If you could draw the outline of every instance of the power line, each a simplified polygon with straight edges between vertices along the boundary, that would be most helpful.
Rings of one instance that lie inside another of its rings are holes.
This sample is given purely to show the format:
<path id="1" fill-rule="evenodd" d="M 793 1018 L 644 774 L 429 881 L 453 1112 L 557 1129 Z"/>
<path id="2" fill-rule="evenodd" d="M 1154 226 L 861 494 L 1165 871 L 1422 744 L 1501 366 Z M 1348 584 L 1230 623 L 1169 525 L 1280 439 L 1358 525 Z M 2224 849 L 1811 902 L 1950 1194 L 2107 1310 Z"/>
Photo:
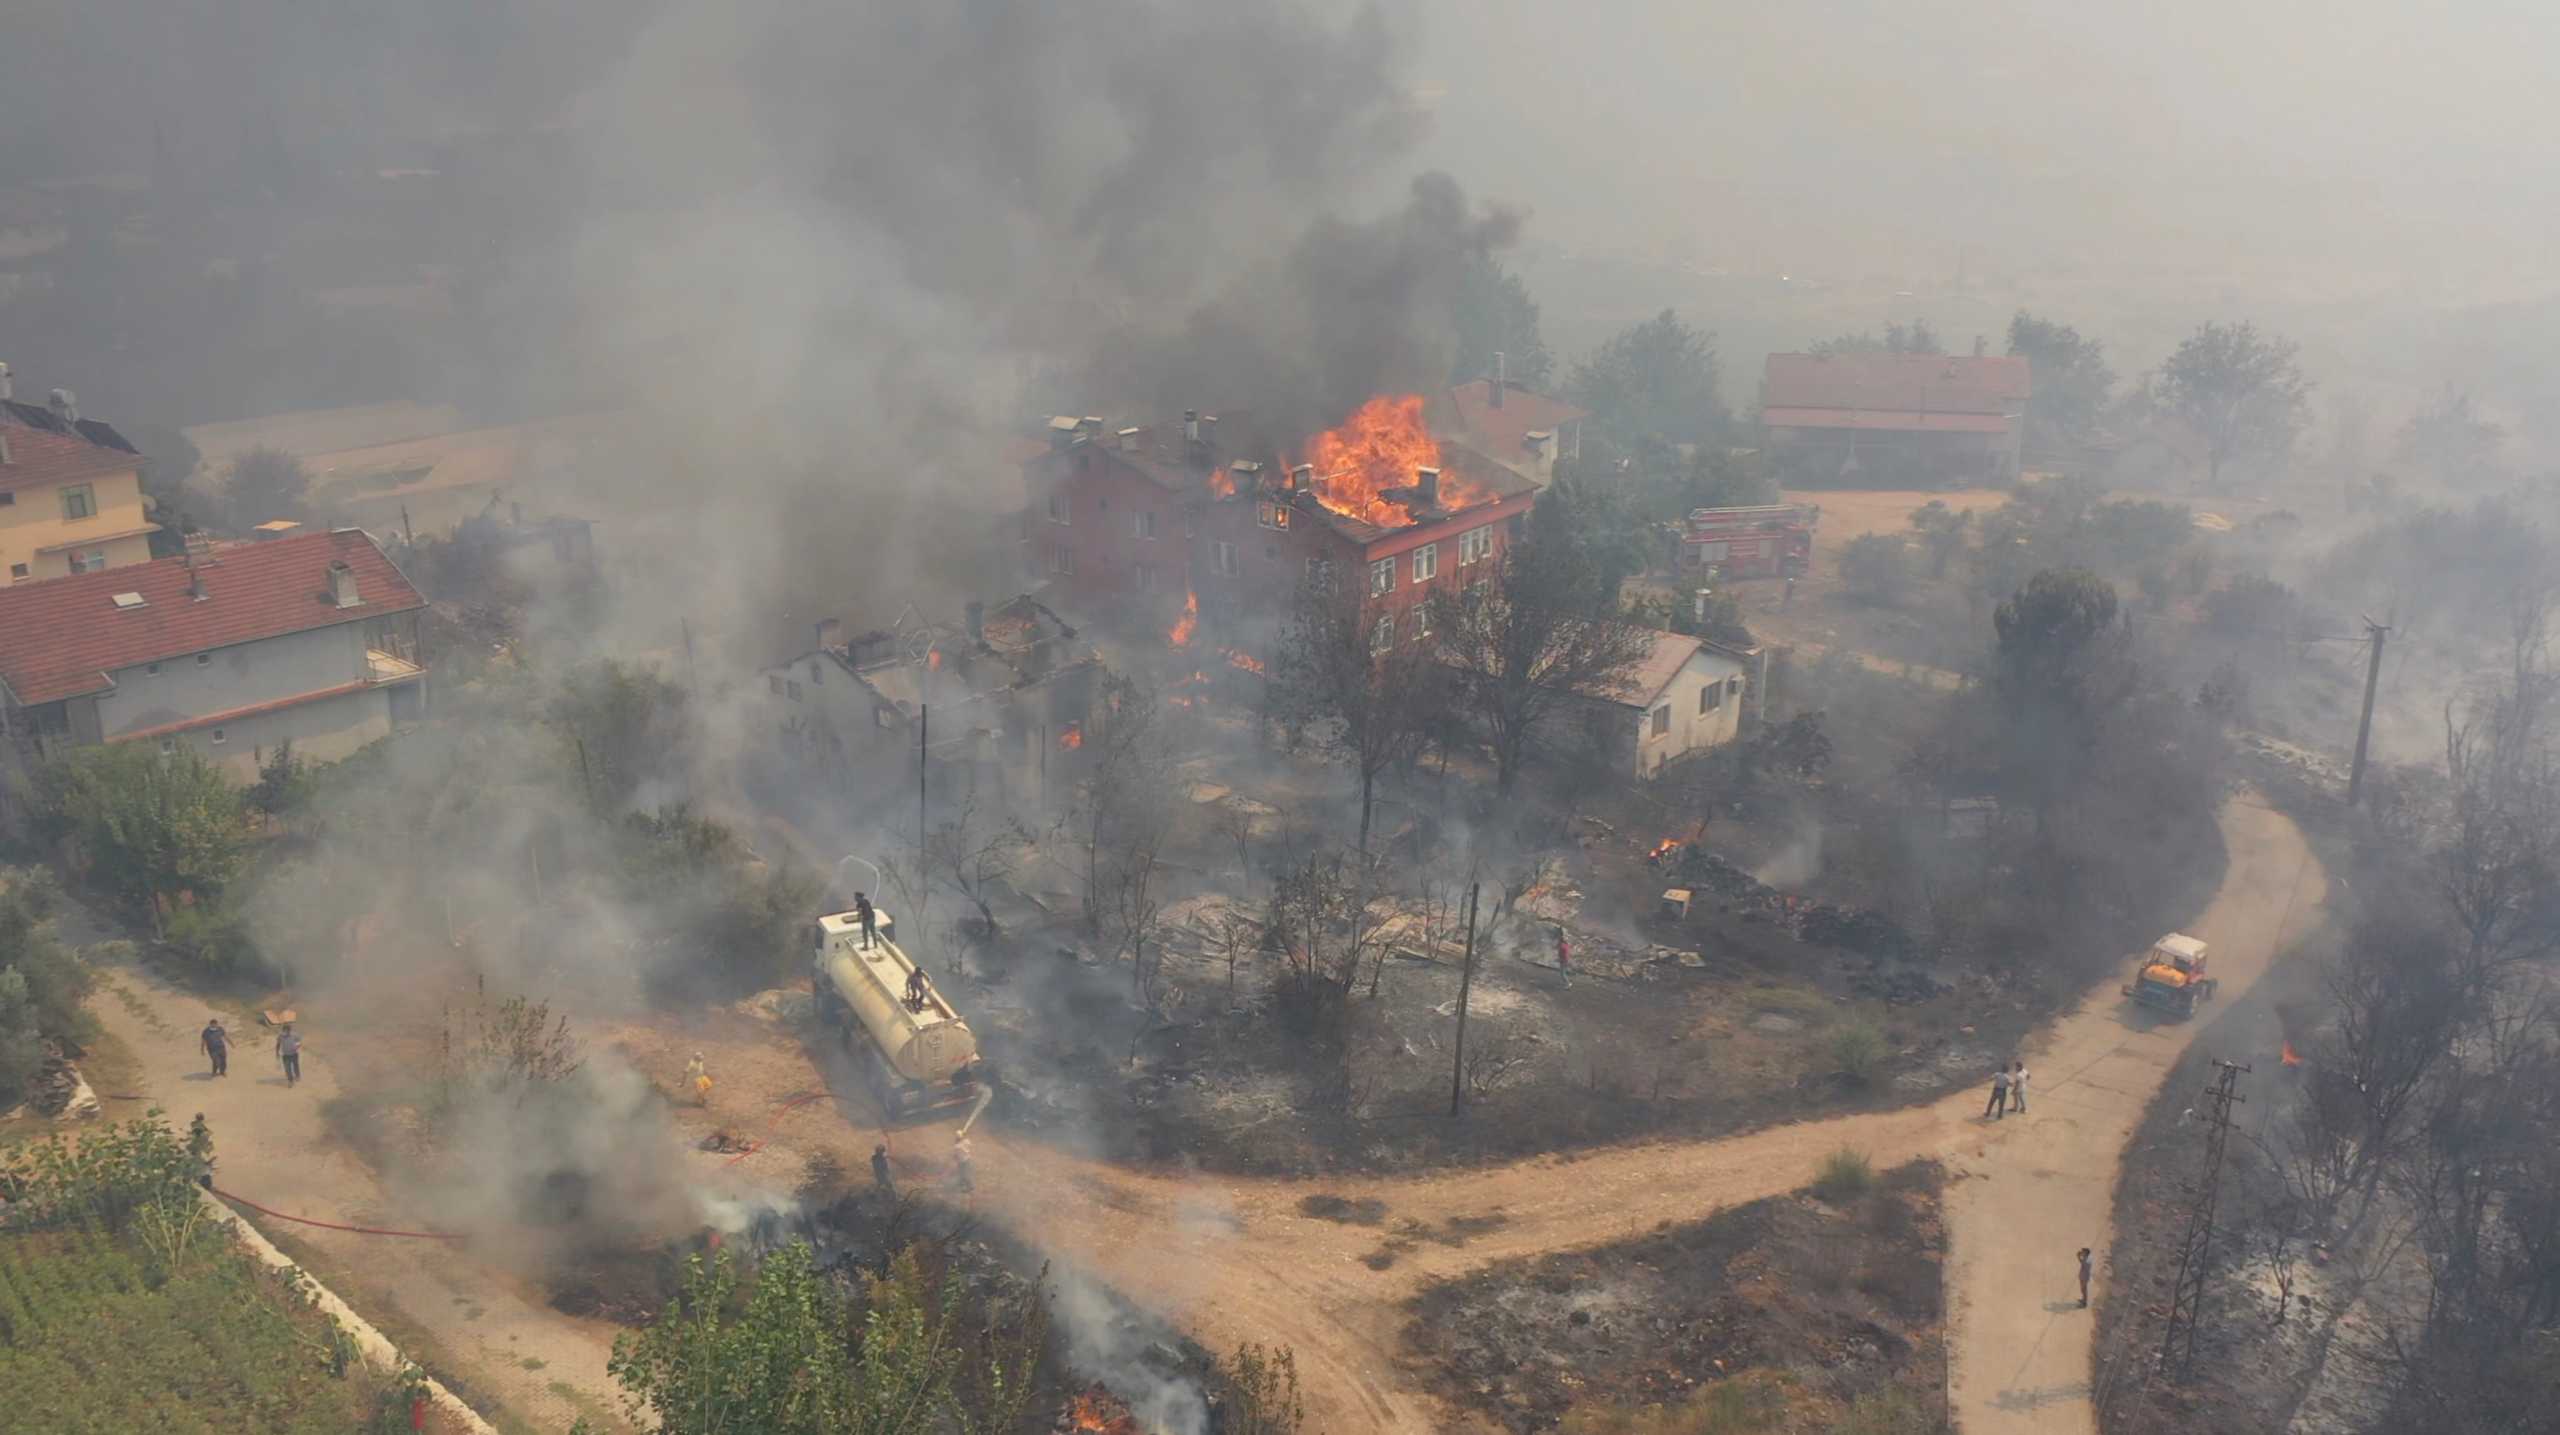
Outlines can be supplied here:
<path id="1" fill-rule="evenodd" d="M 2181 1260 L 2161 1348 L 2161 1361 L 2182 1375 L 2191 1370 L 2205 1287 L 2210 1270 L 2210 1251 L 2218 1186 L 2231 1125 L 2230 1107 L 2246 1099 L 2235 1092 L 2236 1078 L 2252 1068 L 2216 1059 L 2217 1081 L 2205 1089 L 2207 1130 L 2204 1168 L 2182 1243 Z"/>

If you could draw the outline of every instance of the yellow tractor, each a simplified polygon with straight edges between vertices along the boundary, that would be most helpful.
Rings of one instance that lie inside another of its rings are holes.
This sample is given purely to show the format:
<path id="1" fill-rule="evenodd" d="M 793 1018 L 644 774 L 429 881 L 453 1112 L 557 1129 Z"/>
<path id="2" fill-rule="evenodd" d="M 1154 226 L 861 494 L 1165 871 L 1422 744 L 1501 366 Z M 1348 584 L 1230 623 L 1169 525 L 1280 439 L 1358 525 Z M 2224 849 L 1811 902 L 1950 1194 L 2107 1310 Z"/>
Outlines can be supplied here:
<path id="1" fill-rule="evenodd" d="M 2174 932 L 2159 939 L 2145 955 L 2135 980 L 2122 990 L 2139 1004 L 2166 1010 L 2181 1018 L 2192 1017 L 2199 1003 L 2214 998 L 2219 982 L 2207 974 L 2207 946 L 2202 940 Z"/>

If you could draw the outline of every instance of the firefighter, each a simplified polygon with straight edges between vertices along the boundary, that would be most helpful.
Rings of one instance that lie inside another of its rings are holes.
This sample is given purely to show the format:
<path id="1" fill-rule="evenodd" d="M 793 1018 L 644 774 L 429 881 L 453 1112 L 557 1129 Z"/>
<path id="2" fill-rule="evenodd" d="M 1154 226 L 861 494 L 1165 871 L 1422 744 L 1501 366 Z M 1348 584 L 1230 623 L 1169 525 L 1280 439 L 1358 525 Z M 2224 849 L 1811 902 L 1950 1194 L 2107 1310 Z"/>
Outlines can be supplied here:
<path id="1" fill-rule="evenodd" d="M 911 968 L 906 984 L 905 995 L 906 1004 L 912 1012 L 923 1012 L 928 1000 L 928 980 L 921 968 Z"/>
<path id="2" fill-rule="evenodd" d="M 854 910 L 862 931 L 862 945 L 865 950 L 871 949 L 876 938 L 876 911 L 865 893 L 857 891 Z"/>
<path id="3" fill-rule="evenodd" d="M 685 1087 L 695 1093 L 697 1105 L 707 1107 L 709 1093 L 713 1084 L 708 1074 L 704 1054 L 697 1050 L 686 1065 L 684 1075 Z"/>

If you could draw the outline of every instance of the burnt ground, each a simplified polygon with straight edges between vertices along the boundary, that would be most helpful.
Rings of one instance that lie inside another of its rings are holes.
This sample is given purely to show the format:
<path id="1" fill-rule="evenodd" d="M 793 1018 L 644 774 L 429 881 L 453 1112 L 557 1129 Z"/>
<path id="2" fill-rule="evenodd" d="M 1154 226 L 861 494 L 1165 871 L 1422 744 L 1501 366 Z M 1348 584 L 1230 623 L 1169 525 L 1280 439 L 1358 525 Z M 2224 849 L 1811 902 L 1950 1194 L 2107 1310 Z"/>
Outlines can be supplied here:
<path id="1" fill-rule="evenodd" d="M 1786 1394 L 1788 1429 L 1825 1429 L 1861 1398 L 1874 1407 L 1898 1388 L 1908 1402 L 1943 1422 L 1945 1376 L 1940 1265 L 1945 1245 L 1938 1204 L 1942 1172 L 1925 1161 L 1880 1174 L 1871 1190 L 1830 1203 L 1806 1192 L 1758 1202 L 1628 1243 L 1504 1264 L 1429 1289 L 1409 1306 L 1407 1367 L 1455 1405 L 1516 1433 L 1551 1430 L 1576 1410 L 1679 1403 L 1715 1379 L 1746 1376 Z"/>
<path id="2" fill-rule="evenodd" d="M 2302 1045 L 2325 1005 L 2320 966 L 2351 917 L 2353 884 L 2339 882 L 2327 927 L 2305 938 L 2305 950 L 2220 1013 L 2188 1049 L 2129 1142 L 2112 1210 L 2113 1238 L 2100 1270 L 2094 1400 L 2104 1435 L 2210 1435 L 2237 1430 L 2353 1431 L 2366 1428 L 2372 1412 L 2358 1407 L 2367 1390 L 2349 1353 L 2361 1324 L 2344 1265 L 2311 1259 L 2308 1231 L 2278 1248 L 2269 1216 L 2285 1198 L 2285 1182 L 2257 1141 L 2279 1132 L 2295 1108 L 2299 1087 L 2281 1059 L 2288 1039 Z M 2163 1367 L 2160 1356 L 2185 1234 L 2203 1170 L 2202 1092 L 2216 1079 L 2216 1059 L 2247 1064 L 2215 1206 L 2216 1236 L 2192 1367 Z M 2305 832 L 2337 872 L 2353 870 L 2336 801 L 2278 753 L 2252 761 L 2252 778 Z"/>

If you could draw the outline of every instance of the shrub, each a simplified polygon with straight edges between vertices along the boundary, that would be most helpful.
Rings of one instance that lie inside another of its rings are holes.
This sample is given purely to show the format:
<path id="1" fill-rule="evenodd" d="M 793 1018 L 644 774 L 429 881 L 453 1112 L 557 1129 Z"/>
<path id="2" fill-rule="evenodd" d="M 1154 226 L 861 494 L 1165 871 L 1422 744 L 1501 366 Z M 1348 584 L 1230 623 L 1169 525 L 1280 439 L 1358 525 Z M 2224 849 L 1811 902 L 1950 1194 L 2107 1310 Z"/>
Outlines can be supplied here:
<path id="1" fill-rule="evenodd" d="M 179 905 L 168 913 L 163 924 L 162 948 L 184 959 L 191 966 L 209 974 L 225 974 L 259 969 L 260 951 L 239 909 L 229 902 L 201 902 Z"/>
<path id="2" fill-rule="evenodd" d="M 1849 597 L 1864 603 L 1888 605 L 1898 602 L 1910 584 L 1914 568 L 1906 541 L 1898 535 L 1874 533 L 1854 539 L 1842 549 L 1838 562 L 1840 575 Z"/>
<path id="3" fill-rule="evenodd" d="M 1871 1021 L 1857 1018 L 1834 1029 L 1829 1042 L 1829 1054 L 1836 1070 L 1853 1083 L 1863 1086 L 1872 1083 L 1890 1053 L 1883 1032 Z"/>
<path id="4" fill-rule="evenodd" d="M 1844 1147 L 1824 1158 L 1812 1187 L 1814 1194 L 1826 1201 L 1836 1203 L 1862 1195 L 1874 1187 L 1876 1178 L 1870 1160 L 1863 1153 Z"/>
<path id="5" fill-rule="evenodd" d="M 219 893 L 241 866 L 247 834 L 242 797 L 210 762 L 186 746 L 164 755 L 136 742 L 75 750 L 39 771 L 37 808 L 51 833 L 75 839 L 98 884 L 137 908 L 157 912 L 161 900 L 189 892 L 208 897 Z"/>

